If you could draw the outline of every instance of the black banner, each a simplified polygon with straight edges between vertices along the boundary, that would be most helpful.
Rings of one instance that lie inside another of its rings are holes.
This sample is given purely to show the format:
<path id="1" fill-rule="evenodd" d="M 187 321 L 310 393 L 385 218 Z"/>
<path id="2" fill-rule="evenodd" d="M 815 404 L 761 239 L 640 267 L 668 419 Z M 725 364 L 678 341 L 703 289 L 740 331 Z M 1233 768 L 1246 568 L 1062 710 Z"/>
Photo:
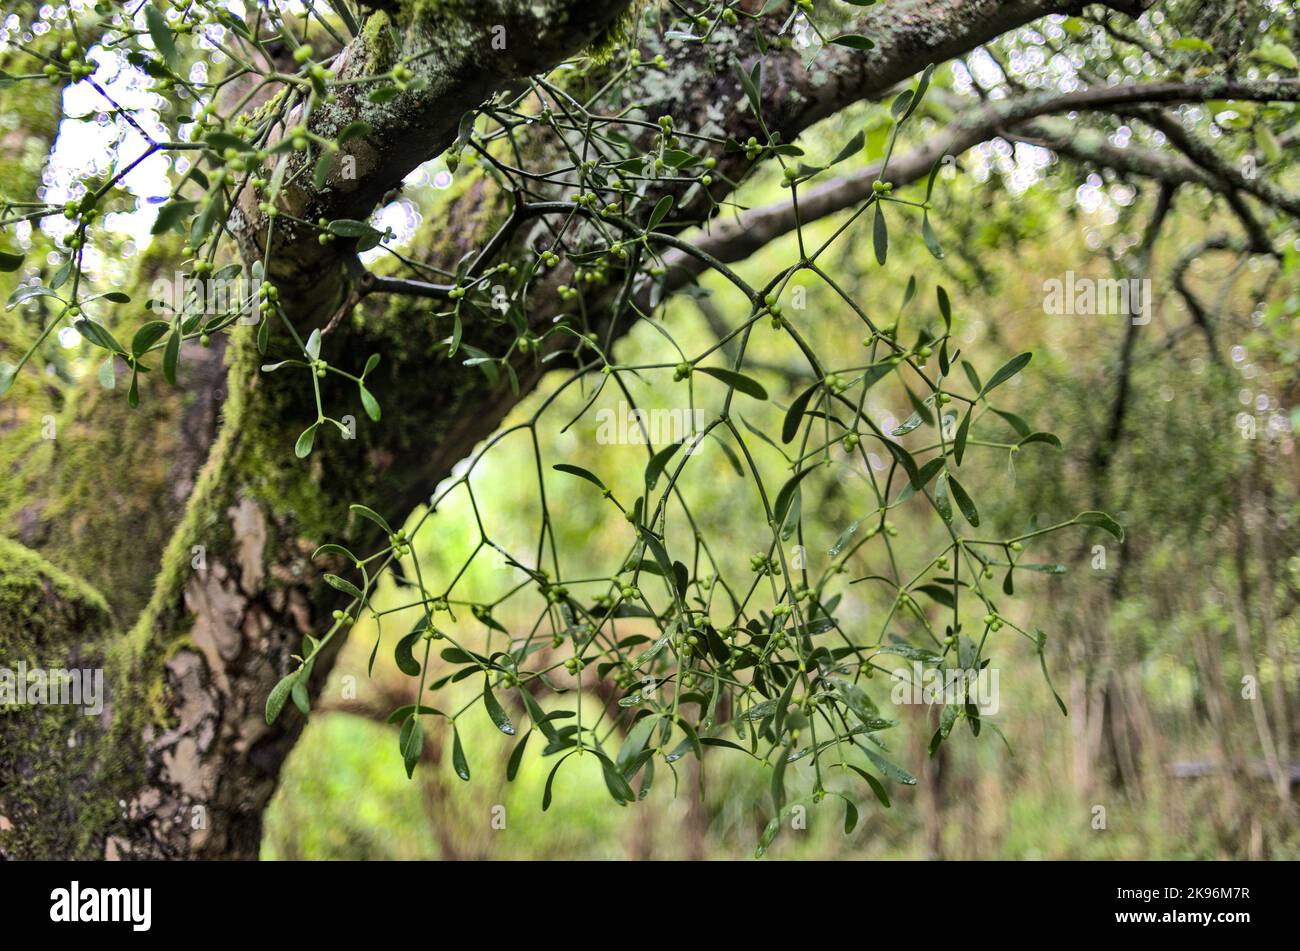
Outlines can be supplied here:
<path id="1" fill-rule="evenodd" d="M 763 861 L 746 868 L 677 867 L 668 873 L 658 864 L 610 863 L 614 868 L 577 870 L 567 867 L 516 869 L 505 863 L 23 863 L 0 865 L 0 904 L 15 935 L 38 931 L 84 938 L 94 934 L 121 940 L 336 938 L 345 933 L 422 936 L 434 932 L 438 917 L 493 903 L 514 922 L 556 922 L 555 910 L 566 906 L 564 881 L 573 883 L 571 899 L 586 923 L 605 913 L 615 928 L 625 928 L 630 918 L 651 915 L 669 873 L 674 894 L 688 907 L 695 895 L 702 911 L 718 898 L 750 892 L 757 882 L 776 889 L 770 910 L 785 901 L 794 917 L 823 907 L 828 921 L 846 913 L 867 926 L 866 935 L 910 940 L 959 928 L 962 941 L 1016 937 L 1120 935 L 1205 937 L 1216 942 L 1283 932 L 1292 925 L 1293 865 L 1285 863 L 877 863 L 855 870 L 849 862 L 816 870 L 792 863 Z M 846 887 L 861 896 L 849 910 L 841 901 Z M 601 882 L 607 882 L 609 902 L 598 900 Z"/>

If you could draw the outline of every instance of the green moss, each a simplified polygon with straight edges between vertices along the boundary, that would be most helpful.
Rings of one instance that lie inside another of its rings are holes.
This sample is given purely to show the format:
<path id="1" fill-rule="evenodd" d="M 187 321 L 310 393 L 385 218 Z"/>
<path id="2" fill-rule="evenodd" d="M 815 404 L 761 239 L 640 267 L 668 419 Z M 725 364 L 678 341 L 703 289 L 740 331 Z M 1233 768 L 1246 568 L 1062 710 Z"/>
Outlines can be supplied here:
<path id="1" fill-rule="evenodd" d="M 20 512 L 33 501 L 28 488 L 28 473 L 47 473 L 54 455 L 54 441 L 44 438 L 46 421 L 56 419 L 59 409 L 59 394 L 55 388 L 37 377 L 33 367 L 27 367 L 18 377 L 9 393 L 0 400 L 0 522 L 8 532 L 21 528 L 23 521 Z M 0 358 L 9 358 L 9 348 L 0 343 Z"/>
<path id="2" fill-rule="evenodd" d="M 177 437 L 176 419 L 182 410 L 183 394 L 152 391 L 137 410 L 130 409 L 121 390 L 103 391 L 92 380 L 82 386 L 74 404 L 59 425 L 50 474 L 39 483 L 29 479 L 34 497 L 45 499 L 40 519 L 51 528 L 42 550 L 52 561 L 78 572 L 106 590 L 118 618 L 132 617 L 148 596 L 157 555 L 165 542 L 169 519 L 159 509 L 166 509 Z M 136 557 L 121 558 L 123 546 L 129 544 Z"/>
<path id="3" fill-rule="evenodd" d="M 94 757 L 101 740 L 99 724 L 80 707 L 45 705 L 0 708 L 0 791 L 0 812 L 8 821 L 8 830 L 0 833 L 0 856 L 21 858 L 44 857 L 89 857 L 93 850 L 94 831 L 111 813 L 111 803 L 92 779 Z M 101 643 L 109 631 L 110 617 L 106 600 L 88 584 L 63 572 L 32 551 L 9 540 L 0 540 L 0 666 L 13 671 L 21 661 L 30 669 L 78 669 L 102 667 Z"/>
<path id="4" fill-rule="evenodd" d="M 40 630 L 49 624 L 57 627 L 84 626 L 92 621 L 105 622 L 109 613 L 108 605 L 102 595 L 91 586 L 59 569 L 36 553 L 10 540 L 0 539 L 0 650 L 14 649 L 20 645 L 25 631 Z"/>
<path id="5" fill-rule="evenodd" d="M 425 25 L 440 17 L 456 15 L 464 9 L 464 4 L 455 0 L 400 0 L 401 22 L 412 25 Z"/>
<path id="6" fill-rule="evenodd" d="M 4 459 L 10 465 L 12 497 L 0 496 L 0 511 L 32 510 L 38 526 L 25 539 L 51 561 L 96 585 L 107 596 L 116 617 L 124 623 L 136 615 L 149 596 L 154 569 L 179 508 L 171 492 L 180 437 L 180 420 L 192 395 L 182 388 L 169 386 L 155 373 L 148 378 L 139 408 L 129 408 L 122 388 L 104 390 L 93 372 L 60 392 L 65 401 L 54 422 L 54 440 L 43 439 L 44 426 L 25 401 L 19 404 L 22 437 L 31 444 L 25 452 L 15 447 L 15 460 Z M 146 299 L 153 278 L 171 267 L 180 251 L 180 238 L 170 235 L 155 242 L 137 261 L 133 285 L 126 290 L 136 300 Z M 104 315 L 112 330 L 132 331 L 140 319 L 138 312 L 121 307 Z M 122 559 L 121 553 L 128 544 L 135 557 Z"/>
<path id="7" fill-rule="evenodd" d="M 316 438 L 323 451 L 304 462 L 294 456 L 293 448 L 299 434 L 317 417 L 312 388 L 301 373 L 263 374 L 259 366 L 268 359 L 282 359 L 290 354 L 262 356 L 254 346 L 252 333 L 241 333 L 232 338 L 230 352 L 230 390 L 235 405 L 228 406 L 225 429 L 231 428 L 231 419 L 237 420 L 241 435 L 232 448 L 235 454 L 231 461 L 244 491 L 270 514 L 291 516 L 298 533 L 314 538 L 336 532 L 346 518 L 347 504 L 355 499 L 346 499 L 348 472 L 337 484 L 323 486 L 316 466 L 333 461 L 324 454 L 336 452 L 340 433 L 331 422 L 318 427 Z M 329 381 L 321 387 L 328 396 L 325 413 L 336 418 L 355 408 L 355 393 L 343 393 L 339 384 Z M 238 499 L 230 498 L 225 505 L 234 504 Z"/>
<path id="8" fill-rule="evenodd" d="M 361 38 L 365 54 L 363 75 L 386 72 L 395 64 L 399 50 L 392 22 L 385 12 L 379 11 L 367 18 L 362 28 Z"/>
<path id="9" fill-rule="evenodd" d="M 646 4 L 645 0 L 635 0 L 608 27 L 589 44 L 585 51 L 597 64 L 607 63 L 618 50 L 634 44 L 639 30 L 639 26 Z"/>

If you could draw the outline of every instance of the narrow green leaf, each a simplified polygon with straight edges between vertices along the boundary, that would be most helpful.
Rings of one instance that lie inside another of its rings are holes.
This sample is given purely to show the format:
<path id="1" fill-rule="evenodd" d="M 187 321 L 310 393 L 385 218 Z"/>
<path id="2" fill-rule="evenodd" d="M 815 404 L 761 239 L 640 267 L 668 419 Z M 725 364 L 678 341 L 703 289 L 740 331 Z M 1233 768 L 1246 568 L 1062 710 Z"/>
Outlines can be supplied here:
<path id="1" fill-rule="evenodd" d="M 326 543 L 318 547 L 313 553 L 311 557 L 314 560 L 325 554 L 338 554 L 345 557 L 354 563 L 359 562 L 354 553 L 340 545 L 332 543 Z"/>
<path id="2" fill-rule="evenodd" d="M 868 758 L 886 777 L 896 782 L 907 785 L 916 785 L 917 781 L 915 777 L 903 768 L 882 757 L 871 750 L 864 747 L 863 749 Z"/>
<path id="3" fill-rule="evenodd" d="M 790 443 L 798 431 L 803 415 L 812 396 L 821 388 L 822 384 L 819 382 L 814 384 L 801 393 L 791 404 L 784 418 L 782 433 L 782 442 L 786 444 Z"/>
<path id="4" fill-rule="evenodd" d="M 962 485 L 955 478 L 950 476 L 948 481 L 953 497 L 966 520 L 974 527 L 978 527 L 980 523 L 979 513 L 973 501 Z"/>
<path id="5" fill-rule="evenodd" d="M 941 243 L 932 225 L 928 210 L 923 212 L 922 227 L 922 238 L 927 249 L 936 260 L 944 259 L 945 253 Z"/>
<path id="6" fill-rule="evenodd" d="M 336 219 L 328 223 L 327 230 L 331 233 L 342 237 L 357 238 L 372 238 L 382 233 L 365 222 L 351 219 Z"/>
<path id="7" fill-rule="evenodd" d="M 312 451 L 317 424 L 312 424 L 300 434 L 295 445 L 295 455 L 299 458 L 306 458 Z"/>
<path id="8" fill-rule="evenodd" d="M 355 120 L 347 125 L 338 135 L 336 141 L 341 145 L 354 139 L 367 137 L 373 132 L 373 128 L 366 122 L 359 120 Z"/>
<path id="9" fill-rule="evenodd" d="M 673 564 L 664 546 L 655 535 L 645 530 L 642 535 L 645 544 L 649 548 L 665 579 L 672 579 L 674 575 Z"/>
<path id="10" fill-rule="evenodd" d="M 273 724 L 280 714 L 301 674 L 300 668 L 280 680 L 272 689 L 267 698 L 265 706 L 265 722 L 269 725 Z"/>
<path id="11" fill-rule="evenodd" d="M 873 222 L 873 246 L 876 259 L 879 265 L 884 265 L 887 259 L 888 247 L 888 230 L 882 204 L 878 202 Z"/>
<path id="12" fill-rule="evenodd" d="M 953 513 L 948 488 L 948 477 L 945 473 L 939 477 L 936 483 L 934 497 L 935 507 L 945 522 L 952 523 Z"/>
<path id="13" fill-rule="evenodd" d="M 164 352 L 163 365 L 163 371 L 164 377 L 169 384 L 176 385 L 177 381 L 177 370 L 181 337 L 179 331 L 174 331 L 169 338 Z"/>
<path id="14" fill-rule="evenodd" d="M 157 235 L 177 227 L 192 214 L 197 206 L 197 202 L 186 200 L 175 200 L 165 204 L 160 208 L 151 230 L 152 235 Z"/>
<path id="15" fill-rule="evenodd" d="M 492 721 L 499 731 L 507 735 L 515 735 L 516 730 L 508 715 L 496 698 L 491 688 L 490 679 L 485 676 L 485 683 L 483 693 L 483 703 Z"/>
<path id="16" fill-rule="evenodd" d="M 973 410 L 973 406 L 968 408 L 957 431 L 954 442 L 954 458 L 957 465 L 960 466 L 964 457 Z"/>
<path id="17" fill-rule="evenodd" d="M 981 392 L 980 396 L 985 396 L 995 388 L 1013 377 L 1031 361 L 1032 357 L 1032 352 L 1025 352 L 1014 357 L 1001 367 L 990 379 Z"/>
<path id="18" fill-rule="evenodd" d="M 860 129 L 840 150 L 828 164 L 827 168 L 831 167 L 856 155 L 861 152 L 864 147 L 865 141 L 865 130 Z"/>
<path id="19" fill-rule="evenodd" d="M 324 580 L 332 587 L 359 600 L 364 600 L 363 592 L 350 582 L 337 575 L 328 573 L 324 575 Z"/>
<path id="20" fill-rule="evenodd" d="M 106 327 L 91 319 L 83 316 L 74 323 L 74 327 L 89 341 L 94 345 L 108 351 L 126 356 L 127 352 Z"/>
<path id="21" fill-rule="evenodd" d="M 712 367 L 699 368 L 699 372 L 709 375 L 740 392 L 759 400 L 765 400 L 769 398 L 765 389 L 756 381 L 749 377 L 729 369 Z"/>
<path id="22" fill-rule="evenodd" d="M 74 260 L 70 257 L 61 265 L 51 278 L 49 282 L 50 288 L 55 289 L 61 288 L 67 281 L 71 274 L 73 268 Z"/>
<path id="23" fill-rule="evenodd" d="M 905 471 L 914 489 L 919 491 L 922 486 L 919 471 L 912 456 L 904 447 L 886 438 L 883 442 L 886 448 Z"/>
<path id="24" fill-rule="evenodd" d="M 359 504 L 352 504 L 348 507 L 350 511 L 375 523 L 384 529 L 387 534 L 393 534 L 393 531 L 389 524 L 383 517 L 373 510 L 366 506 Z"/>
<path id="25" fill-rule="evenodd" d="M 1031 434 L 1032 428 L 1024 419 L 1017 415 L 1008 411 L 1000 410 L 994 407 L 990 407 L 994 413 L 1005 420 L 1016 432 L 1019 437 L 1023 439 Z"/>
<path id="26" fill-rule="evenodd" d="M 179 59 L 176 48 L 174 35 L 162 11 L 151 2 L 145 9 L 145 16 L 147 28 L 155 47 L 163 57 L 169 69 L 175 72 L 180 68 Z"/>
<path id="27" fill-rule="evenodd" d="M 674 443 L 661 450 L 652 457 L 645 470 L 644 481 L 647 493 L 653 488 L 664 468 L 672 457 L 681 447 L 682 443 Z"/>
<path id="28" fill-rule="evenodd" d="M 628 732 L 627 736 L 616 758 L 616 763 L 627 777 L 627 770 L 645 748 L 655 727 L 661 722 L 658 716 L 652 714 L 641 717 Z"/>
<path id="29" fill-rule="evenodd" d="M 313 185 L 318 190 L 324 189 L 329 180 L 329 175 L 334 165 L 335 153 L 323 148 L 313 168 Z"/>
<path id="30" fill-rule="evenodd" d="M 556 775 L 559 769 L 563 764 L 574 752 L 570 752 L 565 754 L 555 765 L 549 773 L 545 784 L 542 805 L 542 810 L 547 811 L 552 803 L 553 783 Z"/>
<path id="31" fill-rule="evenodd" d="M 1062 449 L 1062 443 L 1059 437 L 1052 433 L 1048 432 L 1033 432 L 1026 436 L 1020 441 L 1019 445 L 1022 446 L 1039 442 L 1048 444 L 1058 449 Z"/>
<path id="32" fill-rule="evenodd" d="M 904 121 L 911 116 L 923 99 L 933 76 L 936 67 L 933 63 L 926 66 L 922 73 L 914 93 L 910 99 L 907 109 L 899 121 Z"/>
<path id="33" fill-rule="evenodd" d="M 414 629 L 409 633 L 399 640 L 394 650 L 394 657 L 396 665 L 400 671 L 408 676 L 416 677 L 420 675 L 421 669 L 421 664 L 414 656 L 413 651 L 415 644 L 420 640 L 427 625 L 427 619 L 421 618 Z"/>
<path id="34" fill-rule="evenodd" d="M 831 38 L 830 42 L 833 44 L 860 51 L 872 50 L 876 46 L 871 39 L 861 34 L 849 33 L 839 35 Z"/>
<path id="35" fill-rule="evenodd" d="M 777 527 L 783 526 L 787 517 L 791 512 L 796 492 L 801 481 L 813 471 L 815 467 L 810 467 L 802 470 L 787 480 L 778 493 L 774 507 L 774 519 Z"/>
<path id="36" fill-rule="evenodd" d="M 519 691 L 534 726 L 542 731 L 544 737 L 548 740 L 554 740 L 557 734 L 549 719 L 535 699 L 525 687 L 521 686 Z"/>
<path id="37" fill-rule="evenodd" d="M 460 779 L 468 782 L 470 778 L 470 771 L 458 729 L 453 726 L 453 767 L 456 774 Z"/>
<path id="38" fill-rule="evenodd" d="M 517 776 L 525 749 L 532 731 L 531 729 L 525 733 L 515 745 L 507 763 L 506 777 L 508 782 L 513 782 Z"/>
<path id="39" fill-rule="evenodd" d="M 51 289 L 42 285 L 23 285 L 11 294 L 5 304 L 5 311 L 11 311 L 24 301 L 34 298 L 60 298 Z"/>
<path id="40" fill-rule="evenodd" d="M 928 484 L 931 479 L 945 467 L 945 458 L 940 456 L 930 460 L 920 468 L 918 479 L 921 488 Z M 912 497 L 919 489 L 908 482 L 898 496 L 897 502 L 901 503 Z"/>
<path id="41" fill-rule="evenodd" d="M 1057 705 L 1064 716 L 1068 716 L 1068 710 L 1062 699 L 1052 683 L 1046 663 L 1045 652 L 1046 634 L 1040 629 L 1035 629 L 1035 635 L 1037 642 L 1037 650 L 1041 671 Z"/>
<path id="42" fill-rule="evenodd" d="M 399 746 L 403 759 L 408 778 L 413 776 L 414 768 L 418 764 L 422 749 L 422 727 L 417 716 L 413 715 L 403 723 L 399 737 Z"/>
<path id="43" fill-rule="evenodd" d="M 911 89 L 906 89 L 897 95 L 891 105 L 891 114 L 896 123 L 901 123 L 908 112 L 915 97 L 915 92 Z"/>
<path id="44" fill-rule="evenodd" d="M 743 89 L 756 117 L 761 116 L 761 96 L 760 92 L 761 76 L 761 60 L 755 65 L 753 74 L 747 73 L 741 65 L 737 63 L 736 70 Z"/>
<path id="45" fill-rule="evenodd" d="M 552 469 L 580 477 L 592 483 L 603 491 L 606 489 L 604 483 L 594 474 L 582 467 L 565 463 L 553 465 Z"/>
<path id="46" fill-rule="evenodd" d="M 220 222 L 225 222 L 227 215 L 227 208 L 224 192 L 218 189 L 210 193 L 208 202 L 199 215 L 191 221 L 189 243 L 195 247 L 201 245 L 215 226 Z"/>
<path id="47" fill-rule="evenodd" d="M 755 851 L 755 858 L 761 858 L 766 852 L 775 839 L 781 828 L 781 824 L 784 818 L 780 813 L 770 820 L 764 829 L 761 835 Z"/>
<path id="48" fill-rule="evenodd" d="M 138 358 L 144 354 L 165 335 L 170 328 L 169 324 L 163 321 L 150 321 L 139 328 L 133 336 L 131 348 L 132 355 Z"/>
<path id="49" fill-rule="evenodd" d="M 602 771 L 607 788 L 612 798 L 621 805 L 630 802 L 636 801 L 636 795 L 622 773 L 610 759 L 603 753 L 595 751 L 601 763 Z"/>
<path id="50" fill-rule="evenodd" d="M 1122 542 L 1125 536 L 1125 532 L 1123 528 L 1116 520 L 1106 513 L 1097 511 L 1090 511 L 1078 514 L 1073 521 L 1077 524 L 1101 528 L 1106 531 L 1118 540 Z"/>
<path id="51" fill-rule="evenodd" d="M 784 808 L 786 800 L 784 784 L 784 774 L 790 752 L 789 747 L 783 747 L 774 766 L 771 781 L 771 794 L 775 808 L 778 813 Z"/>
<path id="52" fill-rule="evenodd" d="M 665 218 L 673 206 L 674 202 L 674 195 L 668 194 L 660 198 L 653 209 L 649 217 L 647 225 L 647 230 L 652 230 L 658 226 Z"/>
<path id="53" fill-rule="evenodd" d="M 367 387 L 363 385 L 359 384 L 359 393 L 364 410 L 372 421 L 378 422 L 381 417 L 381 411 L 379 403 Z"/>
<path id="54" fill-rule="evenodd" d="M 891 808 L 892 804 L 884 785 L 874 776 L 862 769 L 849 763 L 849 768 L 862 777 L 868 784 L 880 803 L 886 808 Z"/>

